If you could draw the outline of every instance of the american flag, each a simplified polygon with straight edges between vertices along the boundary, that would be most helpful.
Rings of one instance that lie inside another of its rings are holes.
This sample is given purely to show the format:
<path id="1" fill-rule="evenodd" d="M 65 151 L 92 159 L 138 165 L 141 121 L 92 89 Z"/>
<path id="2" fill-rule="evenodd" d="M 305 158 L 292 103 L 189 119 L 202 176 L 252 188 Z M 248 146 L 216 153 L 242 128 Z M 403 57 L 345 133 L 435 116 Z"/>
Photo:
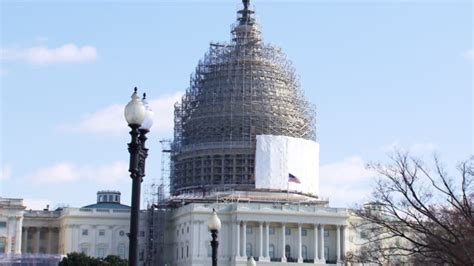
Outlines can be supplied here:
<path id="1" fill-rule="evenodd" d="M 288 182 L 292 182 L 300 184 L 301 183 L 299 179 L 295 176 L 290 173 L 289 172 L 288 181 Z"/>

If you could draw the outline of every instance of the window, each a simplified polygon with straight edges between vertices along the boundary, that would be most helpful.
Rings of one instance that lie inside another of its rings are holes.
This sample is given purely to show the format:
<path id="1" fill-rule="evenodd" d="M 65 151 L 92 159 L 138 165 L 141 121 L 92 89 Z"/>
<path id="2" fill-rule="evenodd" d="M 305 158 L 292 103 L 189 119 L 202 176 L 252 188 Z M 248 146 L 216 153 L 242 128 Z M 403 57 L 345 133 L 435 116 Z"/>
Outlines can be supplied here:
<path id="1" fill-rule="evenodd" d="M 269 254 L 270 258 L 275 258 L 275 246 L 272 244 L 270 244 L 269 249 Z"/>
<path id="2" fill-rule="evenodd" d="M 100 258 L 106 257 L 105 256 L 105 248 L 101 247 L 99 247 L 98 249 L 97 247 L 96 256 Z"/>
<path id="3" fill-rule="evenodd" d="M 122 229 L 119 233 L 119 235 L 123 237 L 125 234 L 125 233 Z"/>
<path id="4" fill-rule="evenodd" d="M 182 234 L 184 234 L 184 228 L 182 228 L 181 233 Z"/>
<path id="5" fill-rule="evenodd" d="M 327 260 L 329 256 L 329 249 L 326 245 L 324 248 L 324 258 Z"/>
<path id="6" fill-rule="evenodd" d="M 145 256 L 144 252 L 145 254 L 144 250 L 140 250 L 139 253 L 139 261 L 143 261 L 144 259 L 144 254 Z"/>
<path id="7" fill-rule="evenodd" d="M 269 227 L 269 233 L 270 235 L 274 235 L 275 233 L 275 228 L 273 227 Z"/>
<path id="8" fill-rule="evenodd" d="M 360 234 L 360 238 L 363 239 L 367 239 L 367 237 L 368 237 L 366 232 L 365 231 L 361 231 Z"/>
<path id="9" fill-rule="evenodd" d="M 304 260 L 307 260 L 308 258 L 307 246 L 306 245 L 302 245 L 302 256 Z"/>
<path id="10" fill-rule="evenodd" d="M 307 229 L 302 228 L 301 231 L 302 236 L 307 236 Z"/>
<path id="11" fill-rule="evenodd" d="M 285 231 L 285 235 L 291 235 L 291 228 L 287 228 L 286 226 Z"/>
<path id="12" fill-rule="evenodd" d="M 184 256 L 184 249 L 185 248 L 181 247 L 181 258 L 185 257 Z"/>
<path id="13" fill-rule="evenodd" d="M 285 257 L 288 258 L 291 256 L 291 247 L 288 245 L 286 245 L 285 248 Z"/>
<path id="14" fill-rule="evenodd" d="M 248 234 L 252 234 L 253 232 L 253 227 L 247 226 L 246 229 L 246 233 Z"/>
<path id="15" fill-rule="evenodd" d="M 189 257 L 189 247 L 190 246 L 186 245 L 186 257 Z"/>
<path id="16" fill-rule="evenodd" d="M 207 256 L 210 257 L 212 256 L 212 248 L 210 244 L 210 241 L 205 241 L 207 245 Z"/>
<path id="17" fill-rule="evenodd" d="M 3 221 L 1 222 L 0 223 L 0 228 L 5 228 L 6 227 L 6 223 L 7 222 Z"/>
<path id="18" fill-rule="evenodd" d="M 145 231 L 139 231 L 139 236 L 141 237 L 145 237 Z"/>
<path id="19" fill-rule="evenodd" d="M 83 236 L 87 236 L 88 234 L 88 229 L 82 229 L 82 234 Z"/>
<path id="20" fill-rule="evenodd" d="M 119 244 L 117 249 L 117 253 L 119 257 L 124 258 L 126 257 L 125 250 L 125 244 Z"/>
<path id="21" fill-rule="evenodd" d="M 177 229 L 176 232 L 177 236 L 179 236 L 179 229 Z"/>
<path id="22" fill-rule="evenodd" d="M 330 231 L 326 230 L 324 232 L 324 237 L 328 237 L 329 236 L 329 232 Z"/>
<path id="23" fill-rule="evenodd" d="M 103 229 L 99 230 L 99 236 L 105 236 L 105 231 L 106 230 Z"/>
<path id="24" fill-rule="evenodd" d="M 186 232 L 187 231 L 188 234 L 189 232 L 189 227 L 188 225 Z"/>
<path id="25" fill-rule="evenodd" d="M 176 259 L 180 258 L 179 257 L 179 249 L 177 246 L 176 251 Z"/>
<path id="26" fill-rule="evenodd" d="M 84 255 L 88 255 L 88 248 L 86 247 L 82 247 L 81 249 L 81 253 L 86 254 Z"/>
<path id="27" fill-rule="evenodd" d="M 119 196 L 117 195 L 115 195 L 115 202 L 119 202 Z"/>
<path id="28" fill-rule="evenodd" d="M 246 246 L 246 257 L 249 256 L 253 256 L 252 244 L 251 243 L 247 243 Z"/>

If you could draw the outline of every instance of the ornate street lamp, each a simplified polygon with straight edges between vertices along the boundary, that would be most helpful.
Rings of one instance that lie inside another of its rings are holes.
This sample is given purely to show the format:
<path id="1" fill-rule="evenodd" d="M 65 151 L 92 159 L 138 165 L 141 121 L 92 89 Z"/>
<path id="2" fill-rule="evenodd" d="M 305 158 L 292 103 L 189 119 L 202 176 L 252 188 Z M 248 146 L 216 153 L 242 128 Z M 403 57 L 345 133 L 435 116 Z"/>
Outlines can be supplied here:
<path id="1" fill-rule="evenodd" d="M 145 161 L 148 155 L 148 150 L 145 146 L 145 143 L 147 139 L 146 135 L 150 130 L 153 124 L 153 118 L 154 114 L 148 104 L 148 102 L 146 98 L 146 93 L 143 94 L 142 103 L 145 108 L 145 115 L 144 119 L 139 128 L 139 132 L 140 134 L 138 138 L 141 146 L 140 145 L 141 150 L 139 163 L 139 167 L 141 180 L 142 182 L 145 175 Z"/>
<path id="2" fill-rule="evenodd" d="M 256 262 L 253 257 L 254 256 L 250 256 L 248 259 L 247 264 L 247 266 L 256 266 Z"/>
<path id="3" fill-rule="evenodd" d="M 129 170 L 132 181 L 132 193 L 131 210 L 129 240 L 129 266 L 136 266 L 138 257 L 138 237 L 139 221 L 140 199 L 141 182 L 145 174 L 145 161 L 148 149 L 145 148 L 146 134 L 149 130 L 152 124 L 152 114 L 151 110 L 147 111 L 147 109 L 137 94 L 137 88 L 135 87 L 134 92 L 131 97 L 131 101 L 126 106 L 124 112 L 125 118 L 130 128 L 131 141 L 128 145 L 128 149 L 130 154 L 130 161 Z"/>
<path id="4" fill-rule="evenodd" d="M 208 228 L 211 232 L 212 240 L 211 239 L 212 255 L 212 266 L 217 266 L 218 246 L 218 231 L 220 230 L 221 226 L 221 222 L 214 208 L 211 216 L 208 221 Z"/>

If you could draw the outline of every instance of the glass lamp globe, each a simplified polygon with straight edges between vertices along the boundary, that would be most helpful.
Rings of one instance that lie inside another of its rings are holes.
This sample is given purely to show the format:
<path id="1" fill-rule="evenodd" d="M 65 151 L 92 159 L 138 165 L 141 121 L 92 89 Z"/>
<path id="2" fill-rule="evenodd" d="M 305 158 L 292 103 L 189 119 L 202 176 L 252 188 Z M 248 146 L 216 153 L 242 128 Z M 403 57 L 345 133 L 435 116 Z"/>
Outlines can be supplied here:
<path id="1" fill-rule="evenodd" d="M 131 97 L 131 101 L 127 104 L 124 111 L 124 115 L 126 120 L 129 125 L 141 125 L 145 117 L 146 110 L 138 95 L 137 94 L 137 89 L 135 86 L 134 92 Z"/>
<path id="2" fill-rule="evenodd" d="M 256 266 L 256 262 L 253 257 L 254 256 L 250 256 L 247 262 L 247 266 Z"/>
<path id="3" fill-rule="evenodd" d="M 211 231 L 215 230 L 219 231 L 221 227 L 221 222 L 214 208 L 211 216 L 208 221 L 208 229 Z"/>
<path id="4" fill-rule="evenodd" d="M 148 130 L 152 127 L 153 123 L 154 114 L 150 107 L 149 108 L 149 104 L 146 98 L 146 94 L 144 92 L 142 102 L 145 107 L 145 116 L 140 128 L 141 129 Z"/>

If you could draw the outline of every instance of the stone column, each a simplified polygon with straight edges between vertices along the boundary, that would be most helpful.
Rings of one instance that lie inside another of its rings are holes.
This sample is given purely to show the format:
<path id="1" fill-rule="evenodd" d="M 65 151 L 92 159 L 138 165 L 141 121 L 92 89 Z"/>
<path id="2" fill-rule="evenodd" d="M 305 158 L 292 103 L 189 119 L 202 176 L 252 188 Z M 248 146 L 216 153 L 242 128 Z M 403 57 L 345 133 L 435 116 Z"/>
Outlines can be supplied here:
<path id="1" fill-rule="evenodd" d="M 242 223 L 242 232 L 243 230 L 242 235 L 242 257 L 248 258 L 247 257 L 246 248 L 246 223 L 244 220 Z"/>
<path id="2" fill-rule="evenodd" d="M 63 248 L 61 252 L 61 253 L 66 254 L 72 252 L 72 243 L 73 229 L 72 225 L 68 225 L 65 225 L 63 229 L 64 234 L 63 243 Z"/>
<path id="3" fill-rule="evenodd" d="M 325 229 L 323 224 L 321 224 L 320 227 L 320 252 L 319 257 L 321 261 L 325 263 L 324 249 L 324 229 Z"/>
<path id="4" fill-rule="evenodd" d="M 284 223 L 282 223 L 282 249 L 281 260 L 282 262 L 286 262 L 287 260 L 285 253 L 286 241 L 285 236 L 286 238 L 286 228 Z"/>
<path id="5" fill-rule="evenodd" d="M 81 231 L 80 233 L 80 226 L 76 224 L 75 224 L 73 225 L 72 225 L 71 250 L 70 252 L 79 252 L 81 251 L 79 245 Z"/>
<path id="6" fill-rule="evenodd" d="M 28 252 L 27 248 L 28 242 L 27 243 L 28 235 L 28 227 L 24 227 L 24 232 L 22 236 L 22 253 L 26 253 Z"/>
<path id="7" fill-rule="evenodd" d="M 301 224 L 298 224 L 298 261 L 296 262 L 301 263 L 303 262 L 302 253 L 302 228 Z"/>
<path id="8" fill-rule="evenodd" d="M 346 239 L 346 234 L 345 227 L 347 226 L 341 226 L 341 259 L 345 259 L 346 248 L 345 237 Z"/>
<path id="9" fill-rule="evenodd" d="M 22 239 L 21 235 L 22 231 L 22 225 L 23 217 L 21 216 L 17 216 L 16 219 L 16 225 L 15 244 L 15 248 L 14 253 L 17 254 L 21 254 L 21 247 Z"/>
<path id="10" fill-rule="evenodd" d="M 80 247 L 80 242 L 82 234 L 81 230 L 80 225 L 75 225 L 76 234 L 75 241 L 75 245 L 74 247 L 75 251 L 80 251 L 78 252 L 82 251 Z M 90 254 L 85 254 L 88 255 Z"/>
<path id="11" fill-rule="evenodd" d="M 52 246 L 51 248 L 52 242 L 52 228 L 50 227 L 48 227 L 47 244 L 47 253 L 50 254 L 52 253 Z"/>
<path id="12" fill-rule="evenodd" d="M 98 232 L 97 231 L 97 227 L 96 225 L 92 225 L 91 228 L 92 240 L 91 255 L 93 256 L 97 256 L 97 236 Z"/>
<path id="13" fill-rule="evenodd" d="M 35 244 L 34 253 L 39 253 L 40 251 L 40 237 L 41 229 L 40 227 L 36 227 L 36 239 Z"/>
<path id="14" fill-rule="evenodd" d="M 316 264 L 318 260 L 319 262 L 318 249 L 318 241 L 319 237 L 318 232 L 318 225 L 316 224 L 314 224 L 314 232 L 313 234 L 314 238 L 313 243 L 314 241 L 314 263 Z"/>
<path id="15" fill-rule="evenodd" d="M 6 239 L 5 254 L 10 254 L 11 252 L 11 241 L 13 233 L 11 232 L 14 231 L 10 229 L 12 229 L 12 225 L 11 218 L 7 218 L 6 225 Z"/>
<path id="16" fill-rule="evenodd" d="M 112 243 L 116 243 L 115 240 L 115 232 L 114 230 L 115 226 L 113 225 L 108 226 L 110 233 L 110 239 L 111 243 L 109 247 L 108 248 L 108 254 L 114 254 L 114 256 L 117 252 L 116 247 L 117 246 Z M 201 244 L 199 243 L 197 246 L 199 247 L 198 249 L 198 257 L 199 255 L 199 248 L 200 248 Z"/>
<path id="17" fill-rule="evenodd" d="M 266 243 L 265 256 L 268 261 L 270 260 L 269 251 L 269 224 L 270 223 L 266 222 Z"/>
<path id="18" fill-rule="evenodd" d="M 341 243 L 340 225 L 337 225 L 336 234 L 336 261 L 339 262 L 341 258 Z"/>
<path id="19" fill-rule="evenodd" d="M 241 256 L 240 251 L 240 245 L 241 247 L 240 238 L 240 221 L 237 221 L 236 224 L 236 244 L 237 242 L 235 256 L 237 258 Z"/>
<path id="20" fill-rule="evenodd" d="M 263 259 L 264 258 L 263 255 L 263 222 L 259 222 L 259 261 Z"/>

